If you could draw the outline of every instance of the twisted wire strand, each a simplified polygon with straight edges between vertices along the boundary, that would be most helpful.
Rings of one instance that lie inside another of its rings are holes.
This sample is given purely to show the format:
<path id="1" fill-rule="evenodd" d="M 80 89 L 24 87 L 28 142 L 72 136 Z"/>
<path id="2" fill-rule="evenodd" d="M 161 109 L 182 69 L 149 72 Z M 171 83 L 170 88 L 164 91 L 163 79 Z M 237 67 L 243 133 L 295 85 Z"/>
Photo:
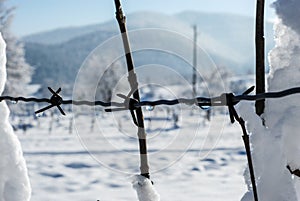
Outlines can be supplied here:
<path id="1" fill-rule="evenodd" d="M 134 107 L 137 108 L 145 106 L 150 106 L 169 105 L 169 106 L 181 104 L 203 106 L 228 106 L 224 98 L 224 94 L 221 95 L 216 97 L 209 98 L 205 97 L 198 97 L 190 99 L 186 98 L 173 99 L 169 100 L 164 99 L 152 101 L 142 101 L 134 104 Z M 292 88 L 276 92 L 270 92 L 253 95 L 233 95 L 232 102 L 236 104 L 241 101 L 253 101 L 265 99 L 276 98 L 280 98 L 300 93 L 300 87 Z M 60 105 L 70 105 L 70 104 L 79 106 L 82 105 L 88 106 L 117 107 L 123 107 L 125 110 L 127 106 L 126 106 L 125 102 L 109 102 L 99 101 L 77 100 L 62 100 Z M 51 98 L 42 98 L 28 97 L 30 98 L 22 97 L 0 96 L 0 102 L 6 100 L 18 103 L 19 102 L 28 102 L 43 103 L 47 103 L 51 104 L 52 102 Z"/>

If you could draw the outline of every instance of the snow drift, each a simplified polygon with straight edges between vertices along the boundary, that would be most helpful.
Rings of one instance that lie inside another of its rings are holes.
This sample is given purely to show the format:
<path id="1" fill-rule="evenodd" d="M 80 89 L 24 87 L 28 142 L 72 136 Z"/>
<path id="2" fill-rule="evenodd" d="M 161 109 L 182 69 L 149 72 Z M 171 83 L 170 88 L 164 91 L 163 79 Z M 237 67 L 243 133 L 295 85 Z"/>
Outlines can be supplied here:
<path id="1" fill-rule="evenodd" d="M 29 201 L 31 194 L 31 189 L 28 176 L 26 165 L 23 155 L 20 143 L 17 137 L 14 133 L 11 125 L 8 120 L 9 114 L 9 110 L 5 102 L 3 100 L 0 104 L 0 112 L 1 116 L 0 121 L 0 180 L 0 201 Z M 6 50 L 5 52 L 6 45 L 0 32 L 0 96 L 4 89 L 5 84 L 6 80 Z"/>
<path id="2" fill-rule="evenodd" d="M 288 164 L 292 170 L 300 169 L 300 148 L 299 144 L 300 140 L 300 121 L 300 103 L 299 105 L 300 95 L 294 95 L 280 99 L 267 99 L 264 117 L 266 121 L 266 127 L 261 126 L 261 120 L 255 115 L 253 110 L 243 104 L 240 111 L 242 116 L 244 115 L 247 122 L 248 129 L 252 134 L 252 141 L 253 155 L 259 198 L 260 201 L 293 201 L 300 200 L 300 184 L 298 176 L 292 176 L 287 167 Z M 276 47 L 269 53 L 270 67 L 270 72 L 268 80 L 268 91 L 277 91 L 300 86 L 300 20 L 300 0 L 277 0 L 273 5 L 276 10 L 278 17 L 274 27 L 275 31 L 275 37 Z M 244 201 L 253 201 L 251 186 L 248 185 L 249 192 L 241 199 Z M 245 178 L 248 184 L 249 178 L 246 170 Z"/>

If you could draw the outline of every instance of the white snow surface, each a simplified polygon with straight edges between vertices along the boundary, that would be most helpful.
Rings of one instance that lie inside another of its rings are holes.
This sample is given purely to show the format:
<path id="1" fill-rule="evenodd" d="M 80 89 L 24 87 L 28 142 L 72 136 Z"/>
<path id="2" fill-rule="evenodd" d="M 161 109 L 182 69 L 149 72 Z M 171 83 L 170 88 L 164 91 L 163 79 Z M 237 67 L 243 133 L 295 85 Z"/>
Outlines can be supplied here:
<path id="1" fill-rule="evenodd" d="M 1 116 L 0 121 L 0 182 L 0 201 L 29 201 L 31 194 L 31 189 L 25 161 L 23 155 L 20 143 L 17 137 L 14 133 L 11 125 L 8 120 L 9 114 L 9 110 L 5 102 L 3 100 L 0 104 L 0 112 Z M 0 32 L 0 95 L 3 92 L 6 80 L 6 50 L 5 52 L 6 45 Z"/>
<path id="2" fill-rule="evenodd" d="M 268 81 L 269 85 L 269 91 L 280 90 L 300 86 L 300 50 L 300 23 L 299 19 L 300 7 L 300 0 L 288 1 L 277 0 L 275 3 L 276 12 L 278 13 L 279 17 L 278 21 L 275 25 L 275 34 L 276 46 L 270 53 L 270 57 L 271 69 Z M 281 138 L 282 152 L 284 154 L 285 166 L 289 165 L 292 170 L 300 169 L 300 147 L 298 143 L 300 140 L 300 134 L 296 131 L 299 131 L 300 127 L 299 121 L 300 117 L 300 104 L 299 106 L 300 95 L 296 95 L 290 96 L 283 99 L 275 100 L 270 100 L 267 102 L 266 113 L 266 122 L 268 127 L 273 128 L 276 138 Z M 299 201 L 300 199 L 300 189 L 299 180 L 296 176 L 288 179 L 295 185 L 289 185 L 291 191 L 295 190 Z"/>
<path id="3" fill-rule="evenodd" d="M 16 132 L 21 141 L 28 167 L 33 192 L 31 201 L 45 200 L 50 201 L 63 201 L 67 200 L 82 201 L 113 201 L 117 200 L 128 201 L 138 200 L 137 192 L 132 188 L 132 184 L 128 177 L 139 174 L 139 151 L 136 136 L 136 129 L 132 124 L 129 113 L 125 112 L 120 114 L 118 118 L 108 113 L 99 114 L 96 118 L 95 128 L 91 131 L 92 114 L 76 116 L 73 132 L 69 133 L 69 127 L 72 120 L 72 113 L 66 111 L 68 116 L 48 115 L 51 111 L 46 112 L 46 116 L 37 118 L 31 117 L 16 117 L 11 121 L 18 124 L 21 120 L 25 123 L 30 122 L 35 126 L 24 132 L 20 129 Z M 172 120 L 164 119 L 167 115 L 165 107 L 157 107 L 151 112 L 145 111 L 145 118 L 149 118 L 150 112 L 153 119 L 150 126 L 149 121 L 145 120 L 148 137 L 149 161 L 151 179 L 162 200 L 183 201 L 187 200 L 192 201 L 225 201 L 240 200 L 246 189 L 243 179 L 243 171 L 246 166 L 246 157 L 241 137 L 241 131 L 238 125 L 229 123 L 229 116 L 215 115 L 211 123 L 205 123 L 204 118 L 205 112 L 195 108 L 192 116 L 190 110 L 183 110 L 180 116 L 179 128 L 174 129 Z M 90 153 L 85 148 L 90 144 L 80 142 L 76 133 L 82 138 L 85 136 L 95 143 L 93 149 L 89 148 Z M 122 122 L 122 131 L 118 131 L 116 118 Z M 52 127 L 51 133 L 49 130 L 51 123 Z M 145 180 L 148 185 L 150 180 Z"/>
<path id="4" fill-rule="evenodd" d="M 300 200 L 300 187 L 299 178 L 291 175 L 286 166 L 289 165 L 293 171 L 300 168 L 300 148 L 299 144 L 300 140 L 300 123 L 299 125 L 300 114 L 299 95 L 292 95 L 292 96 L 276 99 L 267 99 L 264 117 L 266 125 L 266 128 L 261 125 L 261 120 L 254 113 L 254 109 L 244 104 L 240 106 L 240 113 L 247 121 L 247 128 L 252 134 L 251 139 L 253 151 L 253 157 L 259 197 L 259 201 L 293 201 Z M 268 79 L 268 91 L 277 91 L 300 86 L 300 23 L 299 19 L 300 9 L 300 0 L 277 0 L 274 4 L 278 18 L 275 26 L 275 35 L 276 47 L 269 53 L 270 67 L 270 73 Z M 248 186 L 249 192 L 246 193 L 242 200 L 247 201 L 253 200 L 252 189 Z M 249 185 L 249 174 L 245 173 L 245 180 Z"/>
<path id="5" fill-rule="evenodd" d="M 278 128 L 282 127 L 282 122 L 273 127 L 269 128 L 264 127 L 260 118 L 254 113 L 253 106 L 249 105 L 249 103 L 240 103 L 239 112 L 241 116 L 247 120 L 247 130 L 251 132 L 252 155 L 257 186 L 259 201 L 295 201 L 297 200 L 291 175 L 286 167 L 287 164 L 284 149 L 284 144 Z M 245 172 L 245 180 L 248 187 L 248 192 L 243 196 L 242 201 L 253 201 L 253 194 L 248 167 Z"/>
<path id="6" fill-rule="evenodd" d="M 143 176 L 139 175 L 135 175 L 133 178 L 132 184 L 134 189 L 136 190 L 139 201 L 159 201 L 160 199 L 160 197 L 149 179 Z"/>

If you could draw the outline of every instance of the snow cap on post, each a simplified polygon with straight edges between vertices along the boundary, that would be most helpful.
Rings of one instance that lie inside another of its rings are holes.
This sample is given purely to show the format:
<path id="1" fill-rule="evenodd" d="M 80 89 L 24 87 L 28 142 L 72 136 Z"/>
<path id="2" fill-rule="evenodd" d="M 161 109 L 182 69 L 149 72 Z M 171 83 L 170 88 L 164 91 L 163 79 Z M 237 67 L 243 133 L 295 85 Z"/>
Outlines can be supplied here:
<path id="1" fill-rule="evenodd" d="M 160 201 L 160 197 L 158 193 L 157 193 L 152 184 L 151 180 L 141 175 L 135 175 L 133 178 L 132 183 L 133 187 L 137 192 L 137 194 L 139 201 Z"/>

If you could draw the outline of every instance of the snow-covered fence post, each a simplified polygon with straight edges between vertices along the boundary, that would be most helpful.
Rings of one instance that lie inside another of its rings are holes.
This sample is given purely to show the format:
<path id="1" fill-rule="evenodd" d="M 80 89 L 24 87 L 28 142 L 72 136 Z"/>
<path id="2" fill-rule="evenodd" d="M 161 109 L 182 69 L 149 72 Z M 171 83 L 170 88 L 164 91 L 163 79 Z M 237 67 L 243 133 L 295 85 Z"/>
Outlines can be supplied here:
<path id="1" fill-rule="evenodd" d="M 20 143 L 16 135 L 14 134 L 13 129 L 8 119 L 9 115 L 9 110 L 7 105 L 4 101 L 0 101 L 0 112 L 1 116 L 0 121 L 0 180 L 0 201 L 29 201 L 31 196 L 31 189 L 28 176 L 26 164 L 23 155 Z M 5 52 L 6 45 L 0 32 L 0 96 L 4 89 L 5 84 L 6 80 L 6 50 Z"/>
<path id="2" fill-rule="evenodd" d="M 264 14 L 265 0 L 257 0 L 256 15 L 256 34 L 255 38 L 256 52 L 256 94 L 264 93 L 265 91 L 265 49 L 264 28 Z M 264 113 L 265 104 L 265 100 L 257 100 L 255 104 L 256 110 L 256 114 L 260 116 Z"/>

